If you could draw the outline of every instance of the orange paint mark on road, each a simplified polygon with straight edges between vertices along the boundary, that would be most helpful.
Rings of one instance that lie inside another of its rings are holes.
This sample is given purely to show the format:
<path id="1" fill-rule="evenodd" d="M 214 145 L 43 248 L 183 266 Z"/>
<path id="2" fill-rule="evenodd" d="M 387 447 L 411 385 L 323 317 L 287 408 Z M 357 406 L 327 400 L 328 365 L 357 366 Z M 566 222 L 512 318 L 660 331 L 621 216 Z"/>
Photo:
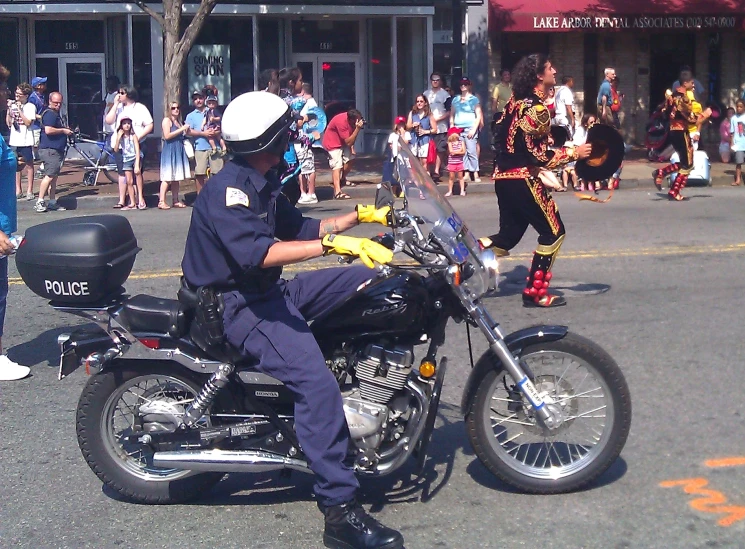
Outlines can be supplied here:
<path id="1" fill-rule="evenodd" d="M 692 478 L 679 480 L 665 481 L 660 483 L 660 487 L 682 487 L 685 493 L 699 495 L 704 497 L 696 498 L 688 503 L 694 509 L 702 512 L 716 514 L 725 514 L 725 516 L 718 521 L 719 526 L 730 526 L 735 523 L 740 521 L 745 520 L 745 506 L 725 505 L 728 501 L 726 496 L 722 493 L 716 490 L 704 488 L 708 485 L 708 480 L 704 478 Z"/>
<path id="2" fill-rule="evenodd" d="M 704 462 L 707 467 L 714 468 L 730 467 L 741 466 L 745 466 L 745 457 L 728 457 L 730 458 L 710 459 Z"/>

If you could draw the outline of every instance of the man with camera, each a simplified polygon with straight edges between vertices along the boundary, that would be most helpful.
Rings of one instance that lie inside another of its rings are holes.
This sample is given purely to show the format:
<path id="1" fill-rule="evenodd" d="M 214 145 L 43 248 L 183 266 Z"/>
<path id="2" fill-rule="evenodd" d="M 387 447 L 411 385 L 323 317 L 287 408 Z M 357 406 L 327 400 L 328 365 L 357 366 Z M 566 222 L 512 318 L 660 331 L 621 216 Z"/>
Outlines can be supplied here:
<path id="1" fill-rule="evenodd" d="M 322 145 L 329 155 L 329 164 L 331 169 L 334 189 L 334 199 L 338 200 L 349 199 L 349 195 L 341 191 L 342 181 L 346 179 L 351 168 L 350 162 L 355 153 L 354 145 L 360 131 L 365 126 L 365 121 L 361 113 L 355 109 L 349 109 L 348 111 L 340 113 L 333 117 L 327 127 L 322 140 Z"/>

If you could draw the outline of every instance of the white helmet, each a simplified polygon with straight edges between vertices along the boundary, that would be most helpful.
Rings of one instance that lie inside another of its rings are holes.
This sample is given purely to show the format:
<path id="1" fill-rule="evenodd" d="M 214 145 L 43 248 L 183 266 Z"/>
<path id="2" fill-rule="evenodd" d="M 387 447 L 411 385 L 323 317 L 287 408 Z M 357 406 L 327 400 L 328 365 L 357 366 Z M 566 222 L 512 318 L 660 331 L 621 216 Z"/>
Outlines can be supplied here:
<path id="1" fill-rule="evenodd" d="M 228 151 L 234 154 L 242 155 L 265 151 L 282 157 L 287 147 L 289 140 L 289 129 L 293 122 L 291 111 L 288 105 L 276 95 L 262 91 L 255 91 L 242 94 L 231 101 L 224 111 L 221 123 L 222 136 L 226 143 Z"/>

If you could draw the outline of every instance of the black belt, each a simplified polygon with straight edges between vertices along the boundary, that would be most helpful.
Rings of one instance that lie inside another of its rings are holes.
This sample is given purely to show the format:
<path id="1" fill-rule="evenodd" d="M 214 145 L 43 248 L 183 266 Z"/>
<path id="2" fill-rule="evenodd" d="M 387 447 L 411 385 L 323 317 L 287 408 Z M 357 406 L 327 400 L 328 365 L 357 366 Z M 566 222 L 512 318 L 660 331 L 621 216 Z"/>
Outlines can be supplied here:
<path id="1" fill-rule="evenodd" d="M 236 291 L 243 293 L 266 293 L 276 284 L 280 277 L 270 276 L 245 280 L 235 284 L 221 284 L 209 285 L 215 292 L 224 293 Z M 191 284 L 183 278 L 182 279 L 185 287 L 194 292 L 199 288 Z"/>

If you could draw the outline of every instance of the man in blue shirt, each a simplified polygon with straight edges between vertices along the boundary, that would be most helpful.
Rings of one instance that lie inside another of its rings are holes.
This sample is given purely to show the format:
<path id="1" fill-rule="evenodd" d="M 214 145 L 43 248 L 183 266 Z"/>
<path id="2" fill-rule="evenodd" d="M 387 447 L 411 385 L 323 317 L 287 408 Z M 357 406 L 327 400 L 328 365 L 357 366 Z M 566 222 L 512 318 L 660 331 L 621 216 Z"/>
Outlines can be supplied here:
<path id="1" fill-rule="evenodd" d="M 611 108 L 612 102 L 612 94 L 611 83 L 616 77 L 615 69 L 609 67 L 604 70 L 604 81 L 601 83 L 597 98 L 598 114 L 599 121 L 610 125 L 614 125 L 614 122 Z"/>
<path id="2" fill-rule="evenodd" d="M 195 109 L 186 116 L 185 123 L 190 126 L 189 135 L 192 139 L 195 153 L 195 177 L 197 193 L 201 192 L 204 185 L 208 167 L 212 176 L 219 172 L 223 166 L 222 151 L 213 152 L 209 140 L 218 136 L 219 130 L 212 128 L 206 128 L 202 130 L 206 112 L 204 92 L 196 89 L 192 94 L 192 99 Z"/>
<path id="3" fill-rule="evenodd" d="M 41 122 L 43 130 L 40 138 L 39 153 L 40 158 L 44 164 L 44 177 L 41 183 L 37 202 L 34 209 L 38 214 L 51 210 L 64 210 L 65 208 L 57 204 L 55 197 L 56 184 L 65 155 L 67 137 L 73 133 L 70 129 L 64 127 L 59 113 L 63 98 L 60 92 L 51 92 L 49 99 L 49 108 L 44 112 Z M 48 189 L 50 199 L 47 204 L 43 199 Z"/>

